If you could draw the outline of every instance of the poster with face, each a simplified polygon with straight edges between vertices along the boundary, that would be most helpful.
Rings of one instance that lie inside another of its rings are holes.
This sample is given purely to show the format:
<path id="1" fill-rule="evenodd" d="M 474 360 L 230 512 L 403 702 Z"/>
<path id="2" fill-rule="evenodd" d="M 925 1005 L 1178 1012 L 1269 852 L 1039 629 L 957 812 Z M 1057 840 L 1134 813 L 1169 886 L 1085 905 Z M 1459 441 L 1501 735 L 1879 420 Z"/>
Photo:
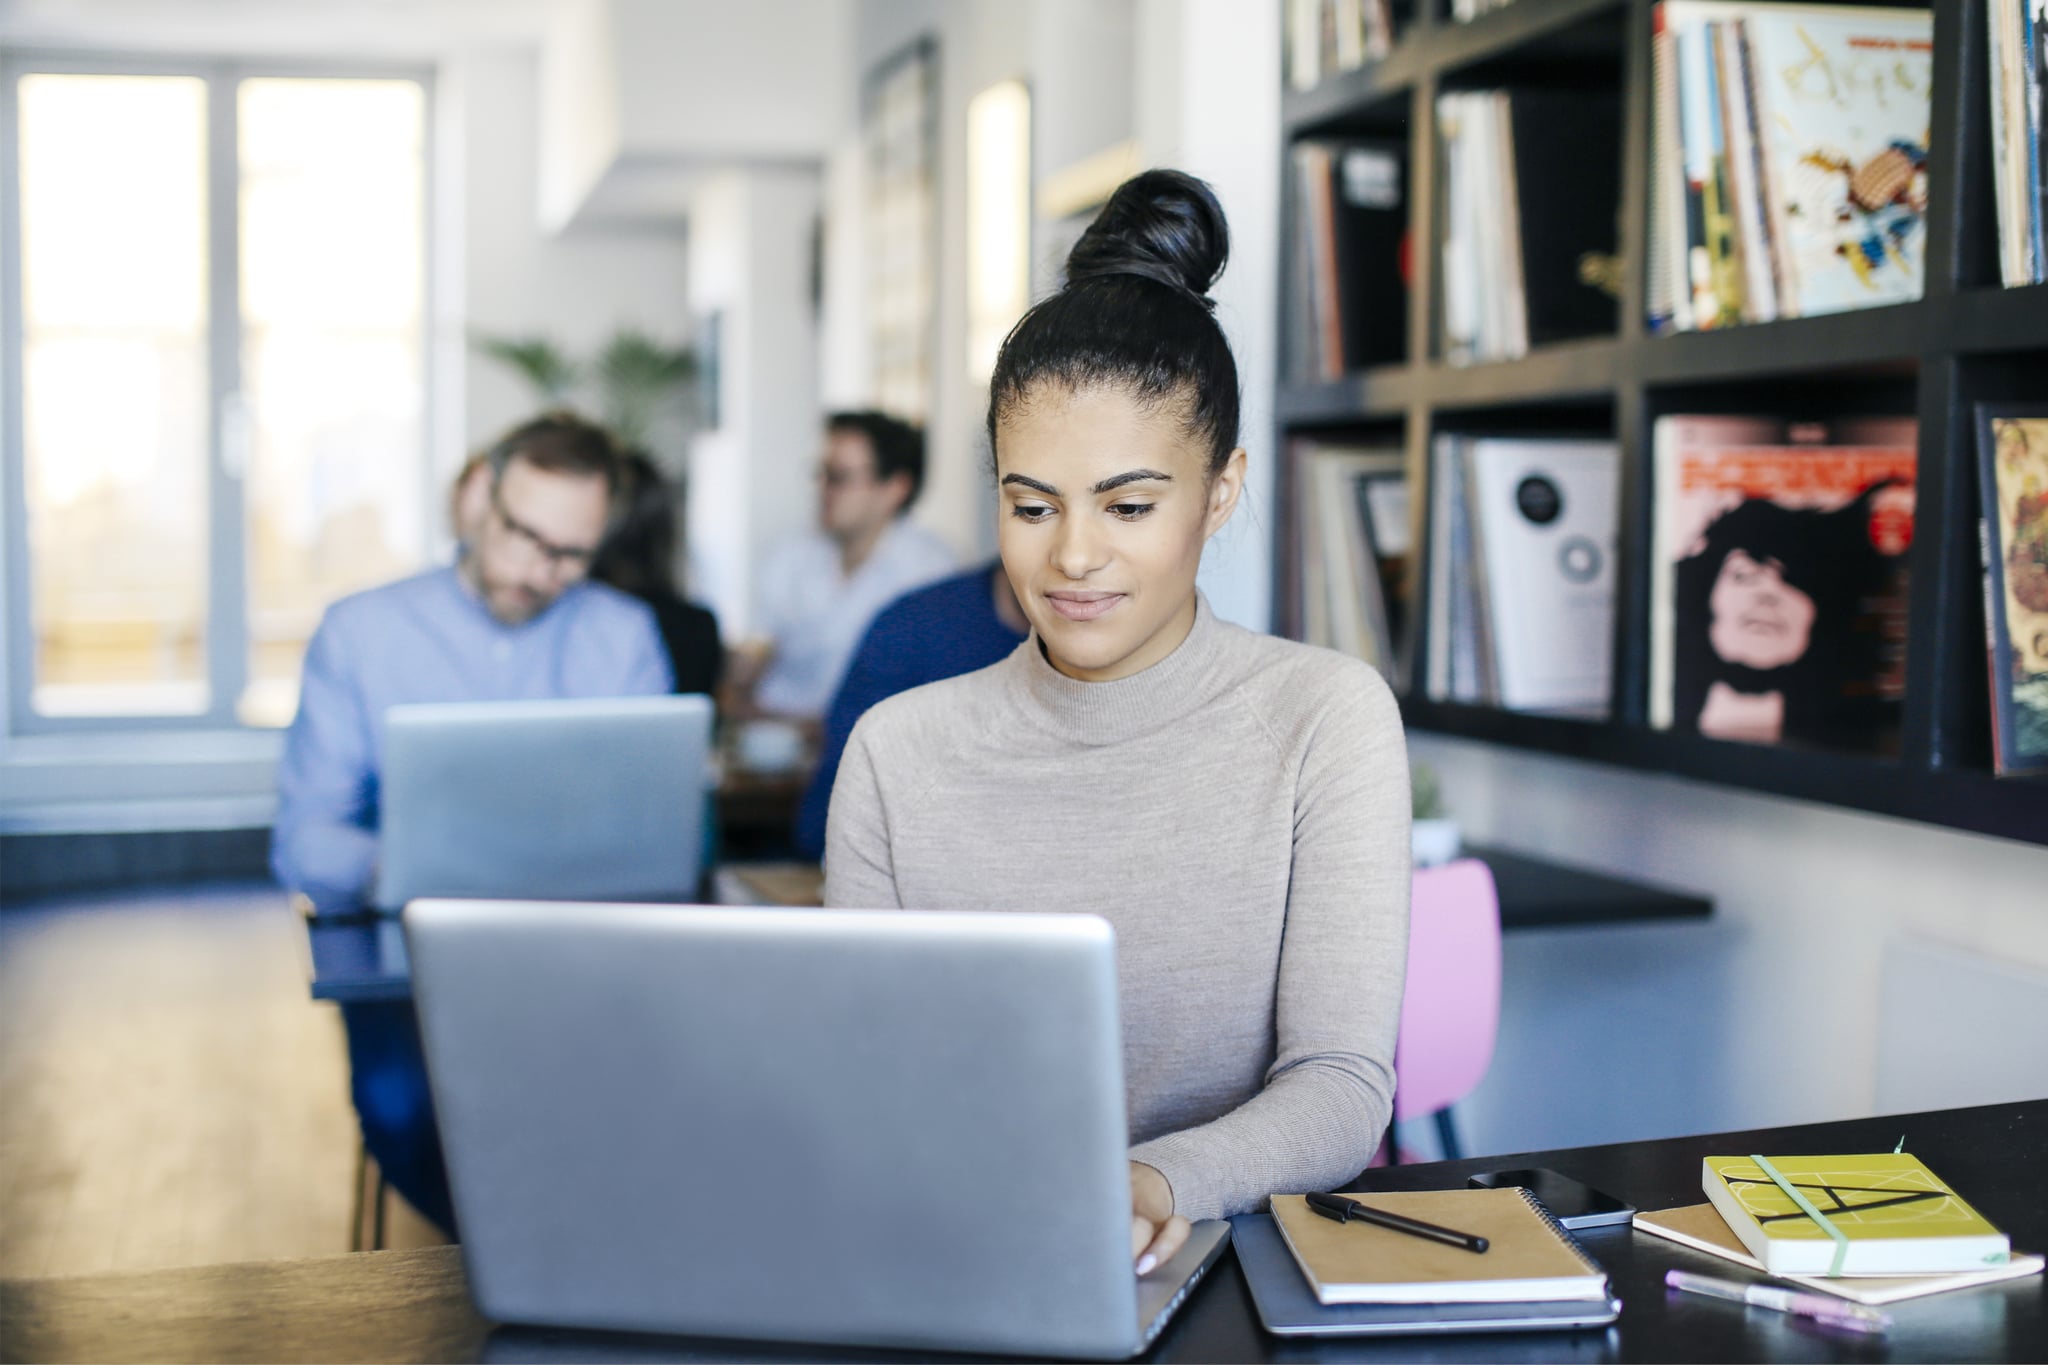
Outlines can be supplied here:
<path id="1" fill-rule="evenodd" d="M 1659 620 L 1652 720 L 1663 726 L 1756 743 L 1798 742 L 1877 753 L 1893 749 L 1904 680 L 1906 554 L 1912 539 L 1916 441 L 1911 421 L 1786 428 L 1775 440 L 1754 419 L 1668 418 L 1659 423 L 1657 585 Z"/>

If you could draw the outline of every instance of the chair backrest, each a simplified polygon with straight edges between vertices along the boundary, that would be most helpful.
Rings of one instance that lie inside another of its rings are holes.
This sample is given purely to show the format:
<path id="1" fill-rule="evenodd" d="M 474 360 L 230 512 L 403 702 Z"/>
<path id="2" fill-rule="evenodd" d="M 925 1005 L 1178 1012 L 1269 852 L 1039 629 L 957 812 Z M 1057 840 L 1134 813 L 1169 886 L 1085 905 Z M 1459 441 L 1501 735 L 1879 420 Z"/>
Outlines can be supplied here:
<path id="1" fill-rule="evenodd" d="M 1484 1076 L 1494 1051 L 1500 1010 L 1501 946 L 1498 897 L 1490 869 L 1478 859 L 1465 859 L 1414 873 L 1406 984 L 1395 1058 L 1397 1082 L 1394 1109 L 1396 1119 L 1428 1116 L 1469 1095 Z"/>

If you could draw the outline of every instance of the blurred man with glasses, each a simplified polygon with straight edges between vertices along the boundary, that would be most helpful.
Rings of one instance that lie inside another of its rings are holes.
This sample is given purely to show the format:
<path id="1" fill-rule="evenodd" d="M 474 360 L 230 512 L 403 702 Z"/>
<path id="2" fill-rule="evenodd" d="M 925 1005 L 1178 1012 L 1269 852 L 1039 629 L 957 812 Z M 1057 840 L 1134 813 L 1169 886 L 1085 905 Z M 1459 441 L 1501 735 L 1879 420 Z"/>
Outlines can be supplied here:
<path id="1" fill-rule="evenodd" d="M 879 412 L 840 412 L 828 418 L 818 469 L 817 530 L 776 547 L 761 567 L 754 638 L 735 652 L 731 706 L 737 714 L 779 716 L 816 729 L 871 621 L 882 608 L 902 594 L 952 573 L 956 558 L 942 539 L 904 519 L 921 489 L 925 463 L 924 436 L 917 428 Z"/>
<path id="2" fill-rule="evenodd" d="M 376 872 L 383 715 L 392 704 L 662 695 L 671 690 L 670 666 L 653 617 L 641 601 L 586 578 L 614 518 L 621 486 L 621 458 L 604 429 L 558 412 L 527 422 L 504 436 L 459 483 L 455 500 L 463 551 L 455 563 L 343 599 L 330 606 L 307 650 L 298 713 L 286 738 L 271 859 L 278 880 L 326 913 L 364 906 Z M 355 1098 L 368 1148 L 390 1180 L 421 1212 L 452 1231 L 452 1221 L 409 1004 L 346 1006 Z"/>

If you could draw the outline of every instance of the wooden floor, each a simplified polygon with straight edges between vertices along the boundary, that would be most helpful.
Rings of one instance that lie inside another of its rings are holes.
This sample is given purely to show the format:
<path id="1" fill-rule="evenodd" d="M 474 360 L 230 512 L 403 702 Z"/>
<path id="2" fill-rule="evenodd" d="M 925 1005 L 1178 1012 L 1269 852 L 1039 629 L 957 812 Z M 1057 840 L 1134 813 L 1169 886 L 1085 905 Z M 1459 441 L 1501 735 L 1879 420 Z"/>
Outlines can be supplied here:
<path id="1" fill-rule="evenodd" d="M 267 886 L 234 885 L 49 900 L 0 912 L 0 1279 L 337 1254 L 348 1250 L 358 1134 L 347 1094 L 346 1057 L 336 1011 L 307 996 L 302 929 L 279 891 Z M 408 1247 L 441 1240 L 402 1205 L 390 1221 L 389 1244 Z"/>

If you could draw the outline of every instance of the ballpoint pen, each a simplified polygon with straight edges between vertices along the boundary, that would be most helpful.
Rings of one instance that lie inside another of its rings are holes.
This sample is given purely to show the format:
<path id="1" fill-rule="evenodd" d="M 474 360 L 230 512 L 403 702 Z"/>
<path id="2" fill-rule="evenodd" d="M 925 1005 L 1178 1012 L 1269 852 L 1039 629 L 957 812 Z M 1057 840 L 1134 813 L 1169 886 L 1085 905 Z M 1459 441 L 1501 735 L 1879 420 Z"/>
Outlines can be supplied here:
<path id="1" fill-rule="evenodd" d="M 1858 1304 L 1765 1284 L 1744 1284 L 1672 1269 L 1666 1273 L 1666 1287 L 1776 1310 L 1831 1326 L 1864 1333 L 1880 1334 L 1889 1330 L 1893 1319 L 1884 1312 Z"/>
<path id="2" fill-rule="evenodd" d="M 1477 1253 L 1486 1253 L 1490 1242 L 1485 1237 L 1464 1233 L 1377 1209 L 1346 1197 L 1328 1194 L 1310 1193 L 1304 1197 L 1309 1207 L 1319 1215 L 1341 1223 L 1355 1220 L 1443 1243 Z"/>

